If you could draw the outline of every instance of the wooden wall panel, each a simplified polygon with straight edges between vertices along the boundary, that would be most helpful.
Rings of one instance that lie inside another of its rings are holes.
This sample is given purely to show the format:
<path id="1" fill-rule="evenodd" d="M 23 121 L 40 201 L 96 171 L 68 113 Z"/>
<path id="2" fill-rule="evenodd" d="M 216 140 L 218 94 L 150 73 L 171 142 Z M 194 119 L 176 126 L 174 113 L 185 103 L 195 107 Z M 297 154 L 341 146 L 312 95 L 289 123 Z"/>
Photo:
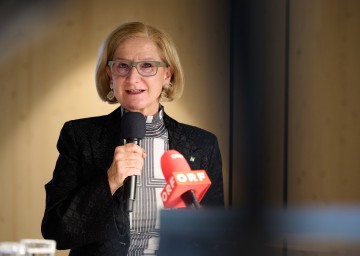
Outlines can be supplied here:
<path id="1" fill-rule="evenodd" d="M 358 184 L 360 177 L 360 160 L 358 156 L 360 151 L 360 51 L 360 2 L 348 0 L 344 1 L 337 0 L 309 1 L 291 0 L 290 44 L 289 123 L 289 201 L 290 205 L 305 204 L 351 204 L 360 202 L 360 190 Z"/>

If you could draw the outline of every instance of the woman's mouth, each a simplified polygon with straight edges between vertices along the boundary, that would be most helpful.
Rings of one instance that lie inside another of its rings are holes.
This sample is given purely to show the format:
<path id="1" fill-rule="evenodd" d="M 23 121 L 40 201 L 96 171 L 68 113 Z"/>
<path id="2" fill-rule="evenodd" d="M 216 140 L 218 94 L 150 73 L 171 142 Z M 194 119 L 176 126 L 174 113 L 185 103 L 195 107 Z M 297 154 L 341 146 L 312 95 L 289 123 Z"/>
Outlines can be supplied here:
<path id="1" fill-rule="evenodd" d="M 133 90 L 126 90 L 127 93 L 133 95 L 140 94 L 146 90 L 135 89 L 131 89 Z"/>

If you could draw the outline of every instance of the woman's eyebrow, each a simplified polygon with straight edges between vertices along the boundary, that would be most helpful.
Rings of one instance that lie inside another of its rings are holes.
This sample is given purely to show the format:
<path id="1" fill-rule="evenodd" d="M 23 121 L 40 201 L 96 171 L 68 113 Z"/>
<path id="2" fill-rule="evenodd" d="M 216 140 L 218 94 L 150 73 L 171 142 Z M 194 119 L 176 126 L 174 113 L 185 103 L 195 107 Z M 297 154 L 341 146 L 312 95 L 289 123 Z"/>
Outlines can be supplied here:
<path id="1" fill-rule="evenodd" d="M 140 61 L 156 61 L 156 59 L 152 57 L 146 57 L 139 60 Z M 115 57 L 114 60 L 117 60 L 128 61 L 132 62 L 132 60 L 127 59 L 119 57 Z"/>

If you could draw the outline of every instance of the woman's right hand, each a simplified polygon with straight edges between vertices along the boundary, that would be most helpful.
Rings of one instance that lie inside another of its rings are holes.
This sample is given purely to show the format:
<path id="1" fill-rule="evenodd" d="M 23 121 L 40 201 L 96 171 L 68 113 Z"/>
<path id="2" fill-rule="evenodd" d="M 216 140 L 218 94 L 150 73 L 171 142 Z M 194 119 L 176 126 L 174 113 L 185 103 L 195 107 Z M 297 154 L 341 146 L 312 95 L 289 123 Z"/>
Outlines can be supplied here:
<path id="1" fill-rule="evenodd" d="M 141 175 L 142 168 L 144 164 L 144 158 L 147 156 L 143 149 L 139 146 L 133 143 L 129 143 L 124 145 L 116 147 L 114 153 L 113 161 L 110 167 L 107 172 L 111 193 L 113 195 L 117 189 L 123 186 L 124 181 L 128 176 L 137 175 Z"/>

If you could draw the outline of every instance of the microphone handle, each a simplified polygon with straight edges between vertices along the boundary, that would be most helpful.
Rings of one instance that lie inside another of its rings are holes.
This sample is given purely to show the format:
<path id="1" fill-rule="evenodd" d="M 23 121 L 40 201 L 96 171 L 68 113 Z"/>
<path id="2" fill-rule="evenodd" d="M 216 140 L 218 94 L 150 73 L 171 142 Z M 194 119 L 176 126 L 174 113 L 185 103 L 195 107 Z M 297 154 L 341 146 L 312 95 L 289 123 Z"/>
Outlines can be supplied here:
<path id="1" fill-rule="evenodd" d="M 125 181 L 124 185 L 125 197 L 126 201 L 125 210 L 128 212 L 132 212 L 133 210 L 135 199 L 136 194 L 136 190 L 137 176 L 133 175 L 131 176 L 129 176 Z"/>
<path id="2" fill-rule="evenodd" d="M 125 205 L 125 209 L 127 212 L 131 212 L 133 211 L 136 194 L 137 178 L 136 174 L 131 176 L 127 177 L 124 183 L 124 199 L 126 200 Z M 125 140 L 126 144 L 131 143 L 138 145 L 140 144 L 140 139 L 133 138 L 131 139 L 127 139 Z"/>
<path id="3" fill-rule="evenodd" d="M 201 207 L 201 206 L 193 190 L 189 190 L 187 191 L 181 195 L 181 197 L 185 203 L 187 207 L 192 207 L 196 209 L 200 209 Z"/>

